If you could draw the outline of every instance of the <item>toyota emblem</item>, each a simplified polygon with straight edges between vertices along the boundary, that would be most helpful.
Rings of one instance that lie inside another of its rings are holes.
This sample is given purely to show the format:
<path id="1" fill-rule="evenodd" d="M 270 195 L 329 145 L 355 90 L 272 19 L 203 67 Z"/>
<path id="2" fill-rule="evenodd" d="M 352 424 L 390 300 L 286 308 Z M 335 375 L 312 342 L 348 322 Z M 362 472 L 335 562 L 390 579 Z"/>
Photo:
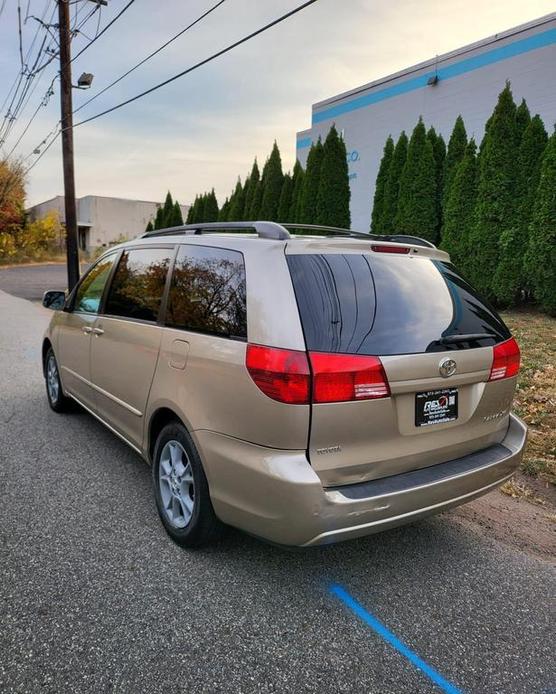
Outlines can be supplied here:
<path id="1" fill-rule="evenodd" d="M 439 368 L 439 372 L 441 376 L 446 378 L 451 376 L 456 373 L 457 365 L 453 359 L 449 358 L 446 358 L 440 361 Z"/>

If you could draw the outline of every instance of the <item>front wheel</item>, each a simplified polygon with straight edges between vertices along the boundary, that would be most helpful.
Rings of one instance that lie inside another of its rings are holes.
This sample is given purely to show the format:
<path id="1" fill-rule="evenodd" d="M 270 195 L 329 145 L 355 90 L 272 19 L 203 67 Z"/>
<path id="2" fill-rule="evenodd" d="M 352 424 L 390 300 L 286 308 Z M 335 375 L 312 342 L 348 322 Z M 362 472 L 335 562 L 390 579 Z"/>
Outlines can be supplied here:
<path id="1" fill-rule="evenodd" d="M 57 413 L 69 411 L 72 407 L 72 401 L 63 394 L 59 371 L 56 359 L 51 346 L 46 353 L 44 364 L 44 369 L 47 397 L 50 407 Z"/>
<path id="2" fill-rule="evenodd" d="M 199 547 L 215 540 L 221 535 L 221 524 L 213 510 L 207 481 L 198 452 L 187 430 L 180 423 L 174 422 L 165 426 L 159 435 L 155 447 L 152 470 L 155 498 L 159 515 L 167 532 L 176 543 L 185 547 Z"/>

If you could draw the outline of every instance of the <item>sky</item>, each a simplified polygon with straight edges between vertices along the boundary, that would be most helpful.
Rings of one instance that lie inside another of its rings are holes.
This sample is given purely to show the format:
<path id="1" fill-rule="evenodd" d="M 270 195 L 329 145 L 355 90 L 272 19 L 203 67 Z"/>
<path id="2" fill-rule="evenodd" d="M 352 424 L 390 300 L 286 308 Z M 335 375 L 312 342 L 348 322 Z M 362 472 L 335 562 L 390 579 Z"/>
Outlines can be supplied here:
<path id="1" fill-rule="evenodd" d="M 197 193 L 214 188 L 221 203 L 231 191 L 238 177 L 249 172 L 255 156 L 262 166 L 275 139 L 279 145 L 285 171 L 294 165 L 296 132 L 310 126 L 311 104 L 554 11 L 554 0 L 419 0 L 319 0 L 300 13 L 213 62 L 134 103 L 74 129 L 76 195 L 98 195 L 162 201 L 168 189 L 182 204 L 189 204 Z M 227 0 L 210 15 L 142 67 L 74 115 L 76 123 L 126 99 L 183 70 L 300 4 L 302 0 Z M 73 90 L 74 110 L 213 5 L 217 0 L 136 0 L 117 22 L 73 63 L 74 83 L 83 71 L 95 74 L 90 91 Z M 17 10 L 19 0 L 5 0 L 0 22 L 0 104 L 5 97 L 20 68 Z M 27 175 L 27 205 L 38 203 L 63 192 L 61 149 L 59 139 Z M 26 157 L 29 164 L 37 157 L 31 152 L 59 122 L 59 88 L 56 80 L 53 95 L 37 115 L 12 156 Z M 0 153 L 8 153 L 29 121 L 56 72 L 55 60 L 46 70 Z M 21 0 L 22 24 L 23 51 L 27 50 L 38 24 L 31 16 L 53 15 L 55 0 Z M 74 54 L 95 34 L 99 17 L 95 13 L 71 43 Z M 100 15 L 101 28 L 127 4 L 127 0 L 110 0 Z M 89 0 L 79 0 L 71 7 L 81 20 L 93 6 Z"/>

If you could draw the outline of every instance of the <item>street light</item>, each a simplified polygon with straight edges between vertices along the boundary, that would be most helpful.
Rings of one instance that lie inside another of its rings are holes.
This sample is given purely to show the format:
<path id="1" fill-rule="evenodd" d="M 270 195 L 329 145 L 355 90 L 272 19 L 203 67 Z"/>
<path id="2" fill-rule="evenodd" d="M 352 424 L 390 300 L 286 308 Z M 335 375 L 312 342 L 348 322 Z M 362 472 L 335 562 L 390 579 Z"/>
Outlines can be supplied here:
<path id="1" fill-rule="evenodd" d="M 83 89 L 87 89 L 91 87 L 94 78 L 94 74 L 83 72 L 78 79 L 77 85 L 73 85 L 74 88 Z"/>

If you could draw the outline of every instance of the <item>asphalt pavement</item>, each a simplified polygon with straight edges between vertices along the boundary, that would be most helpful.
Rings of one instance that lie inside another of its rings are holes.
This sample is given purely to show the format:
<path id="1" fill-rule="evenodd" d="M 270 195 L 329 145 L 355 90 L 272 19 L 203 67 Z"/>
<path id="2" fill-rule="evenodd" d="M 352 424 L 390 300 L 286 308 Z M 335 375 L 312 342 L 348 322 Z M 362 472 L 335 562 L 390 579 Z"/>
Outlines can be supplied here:
<path id="1" fill-rule="evenodd" d="M 151 491 L 150 470 L 140 458 L 85 412 L 58 416 L 47 407 L 39 357 L 42 332 L 51 314 L 44 308 L 0 291 L 0 658 L 0 692 L 144 692 L 185 693 L 354 692 L 383 694 L 413 692 L 555 693 L 554 624 L 555 566 L 499 543 L 461 523 L 453 512 L 368 538 L 328 547 L 291 551 L 271 546 L 231 529 L 219 545 L 199 551 L 182 550 L 167 537 L 157 517 Z"/>
<path id="2" fill-rule="evenodd" d="M 34 301 L 41 301 L 45 291 L 49 289 L 67 290 L 67 272 L 66 265 L 62 263 L 50 263 L 48 264 L 24 265 L 0 268 L 0 289 L 13 295 Z M 88 265 L 83 264 L 81 268 L 82 273 Z"/>

